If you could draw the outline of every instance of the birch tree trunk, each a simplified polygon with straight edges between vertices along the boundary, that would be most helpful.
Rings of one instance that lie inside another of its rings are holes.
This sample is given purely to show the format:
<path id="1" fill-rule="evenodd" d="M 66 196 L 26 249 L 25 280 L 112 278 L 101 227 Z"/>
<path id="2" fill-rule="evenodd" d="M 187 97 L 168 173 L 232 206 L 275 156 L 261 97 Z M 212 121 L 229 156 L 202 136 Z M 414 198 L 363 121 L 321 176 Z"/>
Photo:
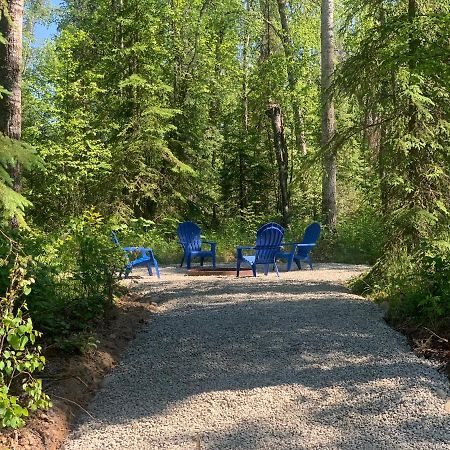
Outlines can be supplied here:
<path id="1" fill-rule="evenodd" d="M 331 90 L 331 86 L 334 67 L 334 0 L 322 0 L 321 17 L 321 76 L 322 128 L 322 148 L 324 149 L 323 164 L 322 197 L 322 211 L 325 225 L 332 231 L 336 230 L 337 214 L 336 176 L 337 170 L 337 157 L 335 149 L 332 142 L 335 132 L 335 118 L 334 105 Z"/>
<path id="2" fill-rule="evenodd" d="M 294 59 L 294 50 L 290 31 L 288 18 L 286 12 L 287 0 L 277 0 L 278 8 L 282 30 L 281 39 L 285 55 L 288 78 L 294 121 L 294 129 L 296 148 L 301 151 L 301 155 L 306 155 L 307 151 L 306 140 L 305 140 L 303 120 L 303 112 L 298 102 L 295 97 L 295 90 L 297 83 L 297 79 L 293 65 Z"/>
<path id="3" fill-rule="evenodd" d="M 283 226 L 288 226 L 289 220 L 289 204 L 288 181 L 288 152 L 284 134 L 283 119 L 281 108 L 278 104 L 270 104 L 266 113 L 271 120 L 274 139 L 274 145 L 278 168 L 279 178 L 279 183 L 281 202 L 282 218 Z"/>
<path id="4" fill-rule="evenodd" d="M 22 113 L 21 98 L 22 66 L 22 36 L 23 18 L 24 0 L 9 0 L 6 2 L 1 3 L 0 9 L 1 13 L 0 24 L 0 32 L 7 41 L 5 45 L 0 44 L 0 85 L 4 87 L 10 94 L 4 96 L 0 100 L 0 132 L 12 139 L 21 140 Z M 10 174 L 13 181 L 13 188 L 16 192 L 20 192 L 22 188 L 22 167 L 20 163 L 16 162 L 10 169 Z M 18 222 L 16 218 L 11 219 L 11 225 L 14 229 L 18 227 Z"/>

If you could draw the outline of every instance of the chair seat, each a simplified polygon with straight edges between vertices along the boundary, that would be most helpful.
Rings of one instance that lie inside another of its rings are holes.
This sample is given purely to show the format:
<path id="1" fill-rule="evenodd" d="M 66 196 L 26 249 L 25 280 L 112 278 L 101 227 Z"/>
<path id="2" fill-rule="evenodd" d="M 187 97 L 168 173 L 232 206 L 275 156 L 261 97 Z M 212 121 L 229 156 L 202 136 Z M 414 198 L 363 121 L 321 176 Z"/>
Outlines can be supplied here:
<path id="1" fill-rule="evenodd" d="M 127 264 L 125 276 L 128 277 L 129 273 L 132 269 L 134 267 L 141 265 L 146 265 L 150 276 L 152 275 L 152 271 L 151 266 L 153 263 L 157 277 L 160 278 L 160 274 L 158 264 L 156 259 L 151 248 L 137 247 L 128 247 L 123 249 L 129 253 L 134 253 L 139 251 L 141 254 L 139 257 L 132 260 Z"/>
<path id="2" fill-rule="evenodd" d="M 244 255 L 242 257 L 243 261 L 244 260 L 250 264 L 251 265 L 253 265 L 255 262 L 256 257 L 253 255 L 254 256 L 248 255 L 250 256 Z"/>
<path id="3" fill-rule="evenodd" d="M 190 253 L 192 256 L 201 257 L 213 256 L 213 255 L 215 252 L 203 250 L 198 250 L 196 251 L 191 251 Z"/>
<path id="4" fill-rule="evenodd" d="M 273 257 L 269 260 L 266 260 L 258 259 L 258 261 L 256 261 L 256 256 L 254 255 L 242 255 L 242 259 L 251 265 L 255 264 L 255 262 L 258 264 L 264 265 L 265 264 L 272 264 L 275 262 Z"/>
<path id="5" fill-rule="evenodd" d="M 133 267 L 141 264 L 146 263 L 150 261 L 153 261 L 153 258 L 144 256 L 143 257 L 137 258 L 131 261 L 128 265 L 128 266 Z"/>

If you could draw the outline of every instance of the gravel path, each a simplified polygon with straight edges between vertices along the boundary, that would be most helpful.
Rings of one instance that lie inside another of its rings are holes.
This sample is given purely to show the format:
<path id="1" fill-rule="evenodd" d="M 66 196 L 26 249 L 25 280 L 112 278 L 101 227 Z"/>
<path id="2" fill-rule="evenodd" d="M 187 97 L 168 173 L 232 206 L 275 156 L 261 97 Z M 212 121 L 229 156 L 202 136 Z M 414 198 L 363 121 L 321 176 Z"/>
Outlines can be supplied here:
<path id="1" fill-rule="evenodd" d="M 374 304 L 349 293 L 341 284 L 360 271 L 361 267 L 338 265 L 324 265 L 313 271 L 282 273 L 279 280 L 272 274 L 256 278 L 214 277 L 185 277 L 175 270 L 163 269 L 161 281 L 143 276 L 134 288 L 150 295 L 161 305 L 161 311 L 138 336 L 120 364 L 107 379 L 88 410 L 95 418 L 83 417 L 63 448 L 69 450 L 119 449 L 124 450 L 207 450 L 276 450 L 343 449 L 347 450 L 450 449 L 450 413 L 444 409 L 450 397 L 450 384 L 429 362 L 417 358 L 410 352 L 405 339 L 383 323 L 381 310 Z"/>

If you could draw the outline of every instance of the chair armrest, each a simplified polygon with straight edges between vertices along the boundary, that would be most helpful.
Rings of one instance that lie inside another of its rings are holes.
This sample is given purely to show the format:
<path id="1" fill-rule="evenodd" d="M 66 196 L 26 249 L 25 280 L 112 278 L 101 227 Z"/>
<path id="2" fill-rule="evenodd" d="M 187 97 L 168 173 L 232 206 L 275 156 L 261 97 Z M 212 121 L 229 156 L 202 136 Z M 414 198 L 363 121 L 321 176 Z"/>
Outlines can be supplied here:
<path id="1" fill-rule="evenodd" d="M 141 248 L 143 247 L 123 247 L 122 249 L 127 252 L 134 252 L 141 251 Z"/>
<path id="2" fill-rule="evenodd" d="M 257 248 L 254 246 L 237 246 L 236 249 L 239 250 L 253 250 Z"/>
<path id="3" fill-rule="evenodd" d="M 126 252 L 131 253 L 140 252 L 142 257 L 151 257 L 146 253 L 151 253 L 152 255 L 153 251 L 152 248 L 138 247 L 125 247 L 122 249 Z"/>
<path id="4" fill-rule="evenodd" d="M 217 243 L 213 241 L 203 240 L 202 239 L 202 244 L 205 243 L 205 244 L 209 244 L 211 247 L 211 251 L 214 252 L 215 252 L 215 251 L 217 244 Z"/>
<path id="5" fill-rule="evenodd" d="M 292 249 L 292 254 L 296 254 L 301 251 L 302 246 L 303 247 L 307 247 L 307 250 L 305 251 L 311 251 L 309 250 L 317 244 L 313 243 L 308 243 L 310 244 L 304 243 L 297 243 L 299 244 L 295 244 Z"/>
<path id="6" fill-rule="evenodd" d="M 301 244 L 300 242 L 282 242 L 281 245 L 282 247 L 287 246 L 295 246 Z"/>
<path id="7" fill-rule="evenodd" d="M 255 247 L 253 246 L 238 246 L 236 247 L 237 255 L 237 260 L 242 260 L 243 258 L 243 251 L 246 250 L 255 250 Z"/>
<path id="8" fill-rule="evenodd" d="M 243 251 L 246 250 L 253 250 L 256 248 L 253 246 L 237 246 L 236 248 L 237 256 L 236 254 L 237 258 L 238 261 L 243 259 Z"/>

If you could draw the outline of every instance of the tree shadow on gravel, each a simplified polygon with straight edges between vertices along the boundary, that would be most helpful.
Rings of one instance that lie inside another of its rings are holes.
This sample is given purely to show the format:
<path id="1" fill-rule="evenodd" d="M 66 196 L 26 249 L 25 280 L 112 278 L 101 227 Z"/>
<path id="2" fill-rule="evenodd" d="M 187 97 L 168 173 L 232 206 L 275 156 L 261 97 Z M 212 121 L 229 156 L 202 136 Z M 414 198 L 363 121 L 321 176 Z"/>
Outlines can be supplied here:
<path id="1" fill-rule="evenodd" d="M 346 433 L 338 424 L 331 427 L 325 427 L 313 433 L 299 421 L 295 431 L 279 429 L 274 430 L 273 424 L 267 423 L 254 423 L 247 421 L 240 422 L 231 429 L 226 429 L 211 433 L 204 433 L 201 437 L 201 449 L 228 450 L 234 450 L 238 449 L 253 450 L 271 449 L 302 450 L 318 449 L 323 450 L 395 450 L 414 449 L 427 450 L 448 448 L 448 438 L 444 437 L 445 428 L 443 428 L 441 437 L 426 438 L 414 435 L 414 428 L 422 430 L 424 435 L 432 437 L 436 430 L 436 424 L 418 422 L 413 420 L 406 420 L 402 425 L 407 431 L 397 429 L 395 424 L 387 422 L 378 426 L 369 425 L 363 428 L 357 424 L 347 428 Z M 396 436 L 396 442 L 392 441 L 391 437 L 394 432 Z M 193 446 L 186 449 L 196 448 Z M 270 436 L 269 441 L 266 436 Z"/>
<path id="2" fill-rule="evenodd" d="M 118 367 L 106 380 L 90 409 L 99 424 L 124 424 L 141 419 L 150 420 L 180 407 L 195 396 L 208 393 L 248 391 L 260 388 L 293 387 L 294 404 L 300 408 L 295 431 L 272 439 L 283 444 L 279 449 L 304 448 L 293 444 L 302 436 L 302 421 L 312 428 L 335 430 L 336 441 L 317 448 L 362 449 L 396 449 L 385 438 L 395 436 L 400 448 L 413 438 L 425 449 L 442 442 L 441 432 L 450 426 L 450 417 L 413 404 L 415 393 L 426 392 L 431 400 L 440 405 L 435 393 L 444 386 L 443 377 L 409 353 L 405 338 L 387 326 L 378 307 L 367 301 L 360 301 L 343 287 L 332 283 L 290 281 L 285 283 L 232 282 L 224 286 L 218 282 L 198 282 L 179 287 L 160 285 L 157 296 L 161 304 L 177 299 L 176 304 L 157 316 L 146 330 L 141 332 Z M 261 429 L 256 433 L 249 422 L 241 426 L 236 422 L 237 429 L 211 437 L 211 449 L 262 449 Z M 229 444 L 247 433 L 247 445 Z M 84 422 L 93 422 L 85 417 Z"/>
<path id="3" fill-rule="evenodd" d="M 161 281 L 157 287 L 146 294 L 151 300 L 159 304 L 163 304 L 174 300 L 187 299 L 198 299 L 199 295 L 206 296 L 208 302 L 213 301 L 215 296 L 221 297 L 231 295 L 254 295 L 267 297 L 271 294 L 283 295 L 286 294 L 291 295 L 300 292 L 311 294 L 323 292 L 340 294 L 344 293 L 348 294 L 349 290 L 345 286 L 333 283 L 321 281 L 301 281 L 287 280 L 283 284 L 280 280 L 276 283 L 263 282 L 265 283 L 258 283 L 254 280 L 234 279 L 230 282 L 228 279 L 225 284 L 221 280 L 207 281 L 199 281 L 191 282 L 185 285 L 182 290 L 169 281 L 165 282 Z"/>

